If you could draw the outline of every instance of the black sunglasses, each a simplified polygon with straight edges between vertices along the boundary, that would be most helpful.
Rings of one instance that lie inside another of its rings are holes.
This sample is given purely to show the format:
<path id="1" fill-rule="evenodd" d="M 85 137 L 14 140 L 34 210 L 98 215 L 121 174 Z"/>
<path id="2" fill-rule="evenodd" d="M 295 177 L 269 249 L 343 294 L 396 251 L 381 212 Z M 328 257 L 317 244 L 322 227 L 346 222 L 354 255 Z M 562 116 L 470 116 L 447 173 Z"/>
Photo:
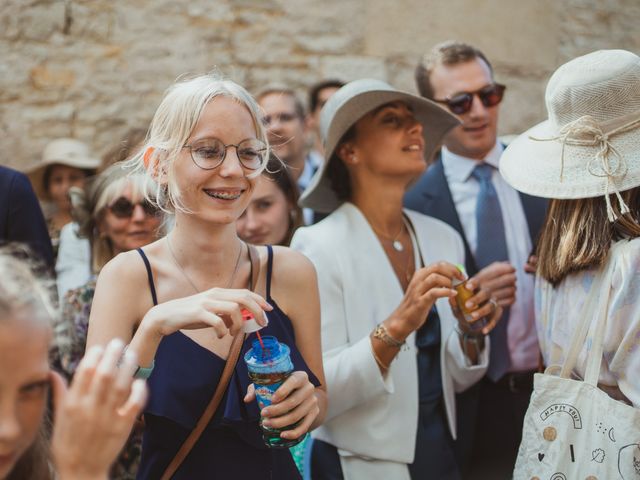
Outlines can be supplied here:
<path id="1" fill-rule="evenodd" d="M 125 197 L 120 197 L 108 207 L 113 215 L 119 218 L 130 218 L 133 214 L 136 205 L 140 205 L 147 216 L 157 216 L 160 212 L 158 208 L 147 200 L 135 203 L 133 203 Z"/>
<path id="2" fill-rule="evenodd" d="M 498 105 L 502 100 L 506 86 L 498 83 L 494 83 L 474 92 L 466 92 L 460 93 L 451 98 L 440 100 L 434 99 L 435 102 L 446 104 L 451 112 L 458 115 L 464 114 L 470 111 L 473 101 L 473 96 L 477 95 L 482 103 L 486 107 L 492 107 Z"/>

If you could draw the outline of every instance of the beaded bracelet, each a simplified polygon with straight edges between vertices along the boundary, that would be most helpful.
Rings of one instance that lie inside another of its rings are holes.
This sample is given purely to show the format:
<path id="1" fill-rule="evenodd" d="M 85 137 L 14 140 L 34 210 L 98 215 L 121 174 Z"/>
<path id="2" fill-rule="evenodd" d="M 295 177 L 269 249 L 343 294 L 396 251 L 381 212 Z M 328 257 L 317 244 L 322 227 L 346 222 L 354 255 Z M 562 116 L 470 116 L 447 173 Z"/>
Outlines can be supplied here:
<path id="1" fill-rule="evenodd" d="M 155 364 L 155 360 L 152 360 L 151 365 L 150 367 L 144 367 L 138 366 L 133 376 L 137 379 L 141 379 L 145 380 L 149 378 L 151 375 L 153 371 Z"/>
<path id="2" fill-rule="evenodd" d="M 397 348 L 401 348 L 406 345 L 406 341 L 400 341 L 389 335 L 388 331 L 384 324 L 382 323 L 377 325 L 372 334 L 373 338 L 375 338 L 381 341 L 389 346 Z"/>

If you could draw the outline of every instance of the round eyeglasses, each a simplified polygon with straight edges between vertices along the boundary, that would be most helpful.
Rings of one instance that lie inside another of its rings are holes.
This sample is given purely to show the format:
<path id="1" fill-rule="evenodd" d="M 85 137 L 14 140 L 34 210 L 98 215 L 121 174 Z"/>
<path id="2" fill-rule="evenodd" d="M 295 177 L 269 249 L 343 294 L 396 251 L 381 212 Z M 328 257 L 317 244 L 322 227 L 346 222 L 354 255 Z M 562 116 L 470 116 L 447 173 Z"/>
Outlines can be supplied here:
<path id="1" fill-rule="evenodd" d="M 221 165 L 225 160 L 228 147 L 235 147 L 237 156 L 242 166 L 249 170 L 257 170 L 264 164 L 266 156 L 267 147 L 265 143 L 257 139 L 247 139 L 242 141 L 238 144 L 224 144 L 221 140 L 214 138 L 211 138 L 198 141 L 192 144 L 183 145 L 183 148 L 189 148 L 193 162 L 200 168 L 206 170 L 211 170 Z"/>

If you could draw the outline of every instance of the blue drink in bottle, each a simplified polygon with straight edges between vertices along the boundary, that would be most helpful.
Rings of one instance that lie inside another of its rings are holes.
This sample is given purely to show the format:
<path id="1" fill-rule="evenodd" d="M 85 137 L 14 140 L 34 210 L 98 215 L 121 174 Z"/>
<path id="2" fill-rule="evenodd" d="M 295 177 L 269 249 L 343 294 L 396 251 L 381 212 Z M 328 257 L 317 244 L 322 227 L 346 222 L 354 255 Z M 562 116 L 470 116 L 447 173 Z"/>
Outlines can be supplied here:
<path id="1" fill-rule="evenodd" d="M 252 342 L 252 347 L 245 355 L 244 359 L 248 369 L 249 376 L 255 386 L 256 399 L 261 410 L 272 404 L 271 400 L 276 391 L 290 375 L 293 371 L 293 366 L 290 356 L 290 350 L 288 346 L 279 342 L 274 336 L 266 336 L 262 338 L 262 343 L 257 339 Z M 279 429 L 270 428 L 263 425 L 261 420 L 260 424 L 265 444 L 272 448 L 288 448 L 299 443 L 304 437 L 293 439 L 282 439 L 279 434 L 284 431 L 294 429 L 298 423 L 293 424 Z"/>

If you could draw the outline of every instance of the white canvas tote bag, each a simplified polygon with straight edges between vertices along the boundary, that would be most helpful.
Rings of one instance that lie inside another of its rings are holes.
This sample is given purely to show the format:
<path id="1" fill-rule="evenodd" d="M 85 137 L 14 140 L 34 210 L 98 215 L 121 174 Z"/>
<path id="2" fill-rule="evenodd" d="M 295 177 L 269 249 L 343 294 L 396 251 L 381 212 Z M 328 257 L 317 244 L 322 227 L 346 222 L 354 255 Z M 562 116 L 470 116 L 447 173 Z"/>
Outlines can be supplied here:
<path id="1" fill-rule="evenodd" d="M 534 375 L 534 389 L 524 421 L 523 436 L 516 463 L 514 474 L 514 480 L 640 480 L 640 410 L 611 398 L 603 391 L 596 387 L 603 357 L 603 337 L 607 319 L 612 271 L 617 252 L 627 242 L 621 242 L 612 247 L 608 262 L 594 278 L 588 299 L 580 313 L 581 319 L 574 333 L 570 349 L 558 376 L 559 367 L 549 367 L 545 373 Z M 584 381 L 570 378 L 585 341 L 591 342 Z"/>

